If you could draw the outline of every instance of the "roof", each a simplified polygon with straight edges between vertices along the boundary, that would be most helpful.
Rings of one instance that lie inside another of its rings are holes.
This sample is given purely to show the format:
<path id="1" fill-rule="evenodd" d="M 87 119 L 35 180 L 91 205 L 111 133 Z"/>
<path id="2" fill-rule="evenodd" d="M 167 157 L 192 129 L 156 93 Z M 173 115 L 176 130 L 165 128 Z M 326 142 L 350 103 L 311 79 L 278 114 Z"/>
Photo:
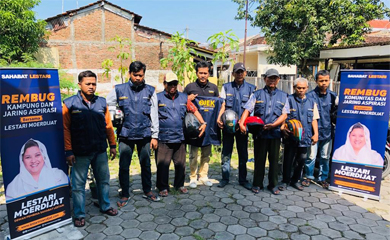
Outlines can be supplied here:
<path id="1" fill-rule="evenodd" d="M 375 19 L 368 22 L 368 24 L 369 24 L 371 28 L 376 29 L 390 29 L 390 22 L 389 20 L 385 20 Z"/>
<path id="2" fill-rule="evenodd" d="M 57 18 L 66 16 L 70 15 L 71 16 L 75 14 L 77 14 L 78 11 L 85 9 L 98 4 L 107 4 L 117 8 L 130 14 L 134 15 L 134 21 L 137 25 L 141 20 L 142 18 L 143 17 L 139 15 L 126 9 L 122 8 L 119 6 L 109 2 L 105 0 L 98 0 L 98 1 L 76 9 L 70 10 L 52 17 L 46 19 L 47 22 Z"/>
<path id="3" fill-rule="evenodd" d="M 246 46 L 260 45 L 265 44 L 266 44 L 266 41 L 264 36 L 256 35 L 252 37 L 249 37 L 246 42 Z M 240 47 L 244 45 L 244 42 L 243 42 L 239 45 Z"/>
<path id="4" fill-rule="evenodd" d="M 168 35 L 166 36 L 171 37 L 171 34 L 169 33 L 164 32 L 156 29 L 152 28 L 142 25 L 136 23 L 135 25 L 134 23 L 134 26 L 146 29 L 146 30 L 150 30 L 161 34 Z"/>

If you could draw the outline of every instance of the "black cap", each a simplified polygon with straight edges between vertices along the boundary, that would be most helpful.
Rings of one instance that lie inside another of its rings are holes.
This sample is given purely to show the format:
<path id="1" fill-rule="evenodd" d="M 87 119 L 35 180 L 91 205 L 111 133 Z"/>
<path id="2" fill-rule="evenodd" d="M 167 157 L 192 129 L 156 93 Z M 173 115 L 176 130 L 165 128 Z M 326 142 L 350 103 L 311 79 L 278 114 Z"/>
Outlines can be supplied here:
<path id="1" fill-rule="evenodd" d="M 271 69 L 273 68 L 269 69 L 265 72 L 265 77 L 270 77 L 275 76 L 280 77 L 278 71 L 275 69 Z"/>
<path id="2" fill-rule="evenodd" d="M 240 63 L 236 63 L 233 68 L 233 73 L 238 72 L 236 71 L 241 70 L 246 71 L 245 67 L 243 63 L 239 62 Z"/>

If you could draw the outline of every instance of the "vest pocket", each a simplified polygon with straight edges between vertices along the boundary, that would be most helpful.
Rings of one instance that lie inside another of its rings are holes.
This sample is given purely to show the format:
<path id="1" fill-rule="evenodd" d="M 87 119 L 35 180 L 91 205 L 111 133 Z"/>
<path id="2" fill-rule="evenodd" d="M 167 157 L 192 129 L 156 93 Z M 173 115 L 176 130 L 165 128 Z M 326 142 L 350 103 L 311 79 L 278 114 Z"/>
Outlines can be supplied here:
<path id="1" fill-rule="evenodd" d="M 159 107 L 158 110 L 159 115 L 159 119 L 164 119 L 168 118 L 167 108 L 165 107 Z"/>
<path id="2" fill-rule="evenodd" d="M 148 100 L 146 101 L 144 101 L 143 106 L 143 113 L 146 115 L 150 115 L 151 111 L 151 107 L 152 103 Z"/>
<path id="3" fill-rule="evenodd" d="M 232 96 L 227 96 L 225 100 L 225 103 L 226 107 L 232 108 L 234 103 L 234 97 Z"/>
<path id="4" fill-rule="evenodd" d="M 262 117 L 265 113 L 265 103 L 256 103 L 255 106 L 255 112 L 261 115 Z"/>
<path id="5" fill-rule="evenodd" d="M 276 103 L 273 112 L 274 110 L 274 114 L 277 116 L 280 116 L 281 115 L 283 111 L 283 107 L 284 107 L 282 104 L 278 103 Z"/>
<path id="6" fill-rule="evenodd" d="M 308 110 L 307 114 L 308 120 L 307 118 L 308 123 L 311 123 L 313 119 L 314 114 L 313 111 Z"/>

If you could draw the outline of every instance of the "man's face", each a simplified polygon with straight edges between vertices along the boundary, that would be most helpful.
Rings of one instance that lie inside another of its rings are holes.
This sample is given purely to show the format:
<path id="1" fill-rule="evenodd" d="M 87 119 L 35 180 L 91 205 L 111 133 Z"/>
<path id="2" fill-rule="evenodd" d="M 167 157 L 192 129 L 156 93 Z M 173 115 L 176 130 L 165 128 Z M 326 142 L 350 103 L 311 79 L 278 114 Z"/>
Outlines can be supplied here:
<path id="1" fill-rule="evenodd" d="M 89 96 L 93 96 L 96 90 L 96 78 L 94 77 L 85 77 L 83 78 L 82 78 L 81 82 L 78 83 L 81 91 L 82 92 L 84 96 L 89 97 Z"/>
<path id="2" fill-rule="evenodd" d="M 272 89 L 275 89 L 276 88 L 278 83 L 280 79 L 279 77 L 275 76 L 269 76 L 271 77 L 266 77 L 265 80 L 266 86 Z"/>
<path id="3" fill-rule="evenodd" d="M 164 86 L 167 93 L 171 95 L 175 94 L 177 90 L 178 81 L 174 81 L 167 83 L 168 82 L 164 82 Z"/>
<path id="4" fill-rule="evenodd" d="M 329 86 L 330 82 L 330 78 L 329 75 L 324 76 L 320 75 L 319 75 L 317 80 L 316 82 L 318 86 L 321 91 L 326 91 Z"/>
<path id="5" fill-rule="evenodd" d="M 239 70 L 233 73 L 234 79 L 236 81 L 240 83 L 243 81 L 247 74 L 247 72 L 242 70 Z"/>
<path id="6" fill-rule="evenodd" d="M 39 175 L 44 165 L 44 159 L 42 154 L 40 150 L 37 146 L 34 146 L 27 148 L 23 156 L 23 162 L 28 172 L 32 175 Z"/>
<path id="7" fill-rule="evenodd" d="M 304 82 L 298 82 L 296 86 L 294 87 L 296 95 L 300 98 L 303 99 L 308 89 L 308 85 Z"/>
<path id="8" fill-rule="evenodd" d="M 137 72 L 130 72 L 130 78 L 133 84 L 137 85 L 141 84 L 144 80 L 144 78 L 145 74 L 143 69 Z"/>
<path id="9" fill-rule="evenodd" d="M 199 78 L 200 83 L 205 84 L 206 84 L 210 74 L 209 73 L 209 68 L 207 67 L 203 68 L 198 68 L 198 71 L 196 73 L 198 80 Z"/>

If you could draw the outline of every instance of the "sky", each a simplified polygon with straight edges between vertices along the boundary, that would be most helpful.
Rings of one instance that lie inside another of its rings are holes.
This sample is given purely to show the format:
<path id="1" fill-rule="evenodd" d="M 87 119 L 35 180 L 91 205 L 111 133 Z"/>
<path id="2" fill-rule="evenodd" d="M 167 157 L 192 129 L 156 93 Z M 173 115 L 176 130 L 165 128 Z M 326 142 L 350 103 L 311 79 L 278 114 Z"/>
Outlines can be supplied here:
<path id="1" fill-rule="evenodd" d="M 238 5 L 230 0 L 107 0 L 110 2 L 135 13 L 142 16 L 140 24 L 152 28 L 172 34 L 176 32 L 183 33 L 186 37 L 186 28 L 188 28 L 188 38 L 201 43 L 206 43 L 208 37 L 219 32 L 231 29 L 240 39 L 244 38 L 245 28 L 245 20 L 235 20 Z M 62 5 L 64 11 L 75 9 L 78 7 L 82 7 L 98 0 L 41 0 L 41 3 L 33 9 L 37 14 L 37 19 L 45 19 L 62 13 Z M 255 35 L 260 33 L 260 29 L 251 27 L 248 21 L 248 37 Z"/>

